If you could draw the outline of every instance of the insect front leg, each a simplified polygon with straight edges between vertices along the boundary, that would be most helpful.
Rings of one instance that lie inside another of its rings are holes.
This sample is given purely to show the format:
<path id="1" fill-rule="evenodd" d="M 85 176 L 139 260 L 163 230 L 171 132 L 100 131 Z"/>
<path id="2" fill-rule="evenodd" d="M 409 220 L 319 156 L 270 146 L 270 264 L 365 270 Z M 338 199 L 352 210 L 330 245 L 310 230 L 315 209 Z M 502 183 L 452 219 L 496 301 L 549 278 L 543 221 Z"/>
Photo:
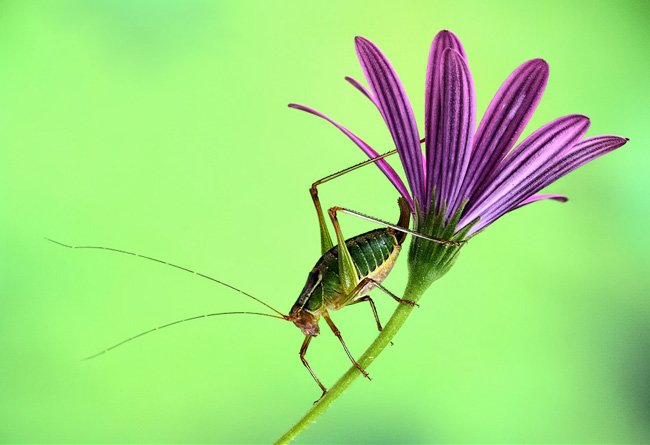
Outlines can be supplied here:
<path id="1" fill-rule="evenodd" d="M 307 350 L 313 336 L 307 334 L 299 351 L 300 358 L 303 364 L 307 369 L 322 391 L 321 397 L 313 402 L 316 403 L 326 394 L 327 390 L 325 386 L 321 382 L 316 375 L 309 364 L 305 357 Z"/>
<path id="2" fill-rule="evenodd" d="M 323 316 L 336 337 L 338 338 L 342 345 L 346 353 L 350 360 L 357 369 L 361 372 L 363 376 L 371 380 L 369 375 L 358 363 L 351 354 L 345 343 L 339 330 L 330 318 L 328 313 L 324 311 Z"/>

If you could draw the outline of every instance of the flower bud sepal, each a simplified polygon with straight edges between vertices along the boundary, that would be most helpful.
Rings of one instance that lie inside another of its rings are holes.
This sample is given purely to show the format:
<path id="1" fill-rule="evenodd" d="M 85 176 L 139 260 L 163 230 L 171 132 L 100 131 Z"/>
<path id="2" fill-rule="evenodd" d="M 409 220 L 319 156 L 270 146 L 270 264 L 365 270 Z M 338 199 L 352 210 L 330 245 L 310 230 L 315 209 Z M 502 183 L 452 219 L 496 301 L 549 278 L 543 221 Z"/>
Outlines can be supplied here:
<path id="1" fill-rule="evenodd" d="M 425 214 L 421 212 L 416 202 L 416 212 L 414 230 L 426 236 L 444 241 L 451 241 L 455 244 L 438 243 L 414 236 L 408 252 L 408 263 L 409 275 L 407 289 L 416 290 L 415 294 L 422 295 L 431 284 L 448 272 L 455 262 L 461 249 L 466 243 L 466 237 L 471 228 L 478 220 L 467 225 L 456 233 L 456 229 L 466 203 L 464 201 L 450 219 L 445 217 L 445 207 L 444 203 L 439 212 L 434 211 L 433 198 L 429 212 Z"/>

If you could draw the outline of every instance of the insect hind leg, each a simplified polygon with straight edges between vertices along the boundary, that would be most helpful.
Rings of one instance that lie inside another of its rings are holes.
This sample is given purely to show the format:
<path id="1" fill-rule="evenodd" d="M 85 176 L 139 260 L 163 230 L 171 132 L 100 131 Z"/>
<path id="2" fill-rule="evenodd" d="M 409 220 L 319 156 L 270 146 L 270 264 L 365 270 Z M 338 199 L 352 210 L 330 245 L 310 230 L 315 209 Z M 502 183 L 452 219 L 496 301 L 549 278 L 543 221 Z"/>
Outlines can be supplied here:
<path id="1" fill-rule="evenodd" d="M 329 175 L 314 182 L 310 188 L 310 194 L 316 210 L 319 222 L 321 243 L 321 253 L 324 253 L 333 247 L 332 239 L 326 225 L 325 219 L 318 194 L 318 186 L 323 184 L 364 166 L 377 162 L 398 152 L 396 149 L 390 151 L 359 163 Z"/>
<path id="2" fill-rule="evenodd" d="M 437 244 L 441 244 L 447 246 L 456 246 L 456 247 L 464 245 L 467 241 L 461 241 L 447 240 L 428 236 L 420 233 L 380 219 L 368 215 L 348 208 L 335 206 L 329 209 L 330 217 L 334 218 L 337 212 L 339 212 L 357 217 L 369 221 L 377 223 L 397 231 L 412 235 L 413 236 L 421 238 Z"/>

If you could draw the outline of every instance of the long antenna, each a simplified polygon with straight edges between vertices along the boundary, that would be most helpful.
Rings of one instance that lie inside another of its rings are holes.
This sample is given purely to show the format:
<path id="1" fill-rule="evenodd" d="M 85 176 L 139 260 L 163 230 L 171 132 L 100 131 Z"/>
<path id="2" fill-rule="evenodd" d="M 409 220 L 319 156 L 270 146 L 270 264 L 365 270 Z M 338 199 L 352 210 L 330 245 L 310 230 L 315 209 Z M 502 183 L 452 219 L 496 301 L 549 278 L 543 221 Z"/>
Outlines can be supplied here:
<path id="1" fill-rule="evenodd" d="M 286 317 L 282 316 L 282 317 L 274 315 L 254 312 L 221 312 L 219 313 L 213 313 L 200 315 L 186 318 L 158 326 L 128 338 L 105 349 L 93 355 L 83 358 L 83 360 L 89 360 L 104 354 L 131 341 L 148 334 L 171 326 L 190 321 L 210 317 L 224 315 L 257 315 L 286 320 Z"/>
<path id="2" fill-rule="evenodd" d="M 190 273 L 209 280 L 233 290 L 256 301 L 280 315 L 284 318 L 286 316 L 268 304 L 252 295 L 229 284 L 204 274 L 178 265 L 165 261 L 144 255 L 132 252 L 109 247 L 97 246 L 73 246 L 48 238 L 44 238 L 47 240 L 58 245 L 68 248 L 75 249 L 90 249 L 105 250 L 133 256 L 156 262 L 162 264 Z"/>

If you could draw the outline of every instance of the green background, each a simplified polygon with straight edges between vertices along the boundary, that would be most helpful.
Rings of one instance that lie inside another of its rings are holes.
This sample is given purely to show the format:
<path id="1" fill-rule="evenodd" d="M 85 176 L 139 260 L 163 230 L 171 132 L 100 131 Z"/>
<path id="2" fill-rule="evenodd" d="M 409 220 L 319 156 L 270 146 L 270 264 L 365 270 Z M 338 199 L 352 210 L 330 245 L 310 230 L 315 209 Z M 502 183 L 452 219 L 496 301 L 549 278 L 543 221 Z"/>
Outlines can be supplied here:
<path id="1" fill-rule="evenodd" d="M 270 319 L 224 316 L 163 330 L 87 363 L 79 359 L 146 328 L 191 315 L 226 310 L 258 310 L 262 307 L 208 281 L 153 263 L 99 251 L 71 251 L 46 242 L 44 236 L 71 243 L 113 246 L 156 256 L 216 276 L 289 311 L 319 253 L 317 225 L 307 188 L 316 179 L 364 159 L 358 149 L 326 122 L 285 107 L 288 102 L 303 102 L 335 117 L 380 150 L 390 149 L 390 138 L 376 111 L 342 76 L 362 77 L 353 46 L 355 34 L 372 39 L 388 55 L 402 78 L 422 126 L 424 77 L 429 44 L 439 29 L 451 29 L 463 40 L 476 85 L 478 114 L 482 114 L 501 81 L 524 60 L 543 56 L 552 68 L 547 91 L 525 134 L 563 113 L 586 113 L 592 120 L 590 135 L 613 133 L 632 139 L 625 147 L 578 170 L 548 189 L 571 196 L 569 204 L 540 203 L 504 217 L 469 244 L 450 273 L 434 285 L 390 348 L 369 369 L 373 382 L 359 380 L 300 439 L 300 443 L 527 443 L 650 442 L 650 292 L 648 215 L 650 8 L 647 2 L 407 2 L 399 7 L 395 2 L 1 1 L 0 14 L 0 442 L 79 442 L 268 443 L 287 429 L 320 393 L 297 357 L 302 337 L 293 326 Z M 344 205 L 390 220 L 397 218 L 396 193 L 375 167 L 369 167 L 322 188 L 324 206 Z M 323 381 L 329 386 L 349 365 L 335 338 L 326 332 L 312 343 L 308 358 Z M 360 354 L 376 335 L 370 309 L 361 305 L 333 314 L 354 354 Z M 401 258 L 385 285 L 399 294 L 406 281 L 406 261 Z M 375 226 L 343 216 L 343 227 L 348 237 Z M 396 304 L 377 294 L 380 315 L 386 322 Z"/>

